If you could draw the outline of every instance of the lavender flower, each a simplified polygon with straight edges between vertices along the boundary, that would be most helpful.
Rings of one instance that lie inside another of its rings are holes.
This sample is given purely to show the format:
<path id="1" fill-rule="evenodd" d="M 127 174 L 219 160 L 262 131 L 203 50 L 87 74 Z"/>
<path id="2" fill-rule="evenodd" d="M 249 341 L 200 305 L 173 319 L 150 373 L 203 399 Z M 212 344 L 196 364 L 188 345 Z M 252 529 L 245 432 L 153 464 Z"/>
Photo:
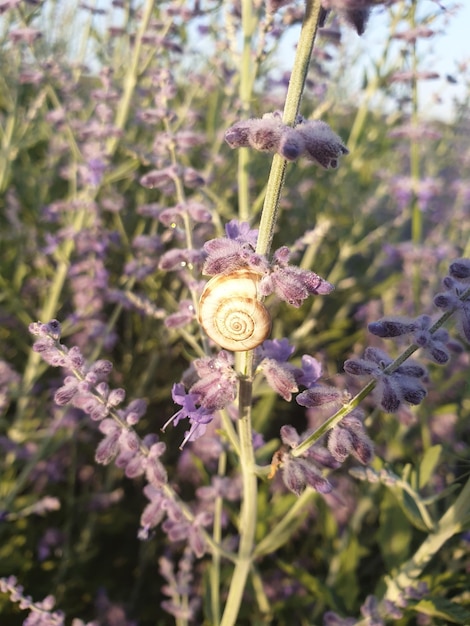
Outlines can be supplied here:
<path id="1" fill-rule="evenodd" d="M 431 332 L 432 324 L 432 318 L 427 315 L 421 315 L 414 319 L 402 317 L 386 317 L 371 323 L 368 326 L 369 331 L 374 335 L 385 338 L 391 337 L 392 338 L 410 335 L 415 343 L 422 348 L 424 355 L 437 364 L 443 365 L 449 361 L 450 357 L 450 349 L 454 352 L 461 352 L 462 348 L 461 344 L 455 340 L 451 339 L 447 330 L 440 328 Z"/>
<path id="2" fill-rule="evenodd" d="M 63 386 L 56 391 L 55 400 L 61 405 L 70 404 L 81 409 L 93 419 L 100 422 L 99 427 L 104 436 L 96 450 L 95 461 L 101 464 L 108 464 L 114 460 L 117 466 L 124 469 L 127 476 L 131 478 L 144 474 L 148 482 L 148 487 L 157 491 L 167 483 L 167 473 L 159 459 L 166 450 L 165 443 L 156 441 L 154 436 L 148 436 L 142 441 L 133 427 L 145 413 L 146 404 L 143 400 L 137 399 L 129 403 L 126 408 L 116 409 L 125 399 L 125 392 L 121 389 L 111 389 L 106 381 L 112 369 L 112 363 L 102 360 L 88 366 L 77 347 L 73 347 L 69 350 L 59 342 L 60 334 L 60 324 L 55 320 L 47 324 L 35 323 L 30 325 L 30 333 L 40 337 L 33 346 L 47 362 L 52 362 L 73 372 L 74 376 L 66 377 Z M 150 526 L 148 520 L 145 525 L 146 531 L 141 531 L 140 536 L 144 537 Z M 151 520 L 156 521 L 154 515 Z"/>
<path id="3" fill-rule="evenodd" d="M 328 449 L 336 460 L 342 463 L 351 454 L 365 465 L 371 462 L 373 455 L 373 443 L 365 432 L 362 420 L 363 416 L 361 412 L 357 410 L 344 417 L 338 425 L 329 432 L 328 436 L 327 445 Z"/>
<path id="4" fill-rule="evenodd" d="M 183 407 L 173 415 L 162 427 L 163 432 L 170 423 L 177 425 L 181 419 L 188 419 L 190 424 L 190 429 L 186 432 L 185 437 L 181 445 L 182 448 L 188 441 L 193 441 L 204 434 L 207 424 L 211 422 L 214 417 L 213 412 L 201 406 L 197 407 L 196 404 L 199 399 L 198 394 L 190 393 L 186 392 L 182 383 L 173 384 L 172 393 L 172 397 L 175 403 Z"/>
<path id="5" fill-rule="evenodd" d="M 419 380 L 426 376 L 426 370 L 420 364 L 410 360 L 406 363 L 398 367 L 391 372 L 387 372 L 387 368 L 393 361 L 385 352 L 376 348 L 369 347 L 365 350 L 363 359 L 349 359 L 344 364 L 344 368 L 347 373 L 356 376 L 370 375 L 376 382 L 374 392 L 383 410 L 390 413 L 397 412 L 403 401 L 413 405 L 419 404 L 426 395 L 426 390 Z"/>
<path id="6" fill-rule="evenodd" d="M 186 548 L 179 562 L 177 572 L 175 572 L 175 565 L 169 557 L 162 557 L 159 561 L 159 566 L 160 572 L 167 584 L 161 589 L 169 599 L 162 602 L 162 608 L 179 620 L 190 621 L 195 620 L 197 612 L 201 603 L 201 598 L 195 595 L 187 601 L 191 588 L 194 576 L 194 554 Z"/>
<path id="7" fill-rule="evenodd" d="M 296 266 L 292 266 L 288 265 L 290 253 L 287 247 L 282 247 L 275 251 L 271 267 L 262 278 L 259 285 L 260 295 L 266 296 L 275 293 L 281 299 L 298 308 L 308 296 L 318 294 L 323 295 L 328 294 L 335 289 L 333 285 L 312 271 L 302 269 Z"/>
<path id="8" fill-rule="evenodd" d="M 447 276 L 443 281 L 446 291 L 436 295 L 434 299 L 434 304 L 438 307 L 448 311 L 454 312 L 457 330 L 464 340 L 470 343 L 470 288 L 467 282 L 460 281 L 451 276 Z M 454 266 L 453 271 L 459 274 L 466 273 L 465 264 L 460 263 L 456 266 Z"/>
<path id="9" fill-rule="evenodd" d="M 294 128 L 300 135 L 304 142 L 304 155 L 309 159 L 314 161 L 326 169 L 334 168 L 338 168 L 338 161 L 341 156 L 350 153 L 339 137 L 331 129 L 327 123 L 317 120 L 305 121 Z"/>
<path id="10" fill-rule="evenodd" d="M 299 116 L 296 124 L 293 128 L 282 123 L 282 116 L 280 112 L 276 111 L 265 115 L 260 119 L 253 119 L 238 122 L 228 129 L 225 134 L 225 141 L 233 148 L 246 147 L 250 146 L 257 150 L 265 152 L 277 152 L 287 160 L 293 161 L 302 156 L 317 163 L 326 169 L 337 167 L 339 158 L 343 155 L 348 154 L 348 150 L 341 140 L 326 123 L 318 120 L 308 121 Z"/>
<path id="11" fill-rule="evenodd" d="M 267 296 L 274 293 L 281 299 L 296 307 L 300 306 L 307 297 L 318 294 L 323 295 L 328 294 L 334 289 L 333 285 L 312 271 L 289 265 L 290 252 L 288 248 L 284 246 L 275 251 L 271 262 L 264 257 L 255 253 L 254 245 L 249 241 L 238 235 L 235 239 L 228 237 L 211 240 L 204 245 L 204 249 L 207 254 L 203 269 L 204 274 L 212 275 L 231 272 L 243 268 L 249 268 L 261 275 L 258 287 L 260 296 Z"/>
<path id="12" fill-rule="evenodd" d="M 11 576 L 7 578 L 0 578 L 0 592 L 9 594 L 12 602 L 18 603 L 20 609 L 29 611 L 28 615 L 23 623 L 26 626 L 63 626 L 65 618 L 64 614 L 60 611 L 52 611 L 55 604 L 55 600 L 54 596 L 50 595 L 40 602 L 34 602 L 31 597 L 24 595 L 22 586 L 18 584 L 16 577 Z"/>
<path id="13" fill-rule="evenodd" d="M 308 485 L 320 493 L 326 494 L 332 490 L 332 486 L 330 482 L 322 476 L 321 470 L 315 457 L 313 449 L 309 449 L 302 457 L 293 457 L 289 452 L 289 448 L 295 448 L 302 440 L 293 427 L 289 426 L 283 426 L 280 433 L 282 441 L 284 445 L 277 451 L 273 459 L 272 468 L 282 467 L 282 478 L 285 485 L 288 489 L 297 495 L 301 494 Z"/>

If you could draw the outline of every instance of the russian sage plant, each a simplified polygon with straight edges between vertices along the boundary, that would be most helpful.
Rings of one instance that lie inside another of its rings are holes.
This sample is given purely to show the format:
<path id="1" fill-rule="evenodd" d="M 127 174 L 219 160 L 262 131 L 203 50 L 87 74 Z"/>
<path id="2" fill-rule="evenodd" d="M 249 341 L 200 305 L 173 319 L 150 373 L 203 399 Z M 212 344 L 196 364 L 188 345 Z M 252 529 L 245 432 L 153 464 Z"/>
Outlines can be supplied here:
<path id="1" fill-rule="evenodd" d="M 212 624 L 466 624 L 470 619 L 468 588 L 470 510 L 469 439 L 465 393 L 470 337 L 470 265 L 467 227 L 470 195 L 454 161 L 447 172 L 450 128 L 422 124 L 417 83 L 437 76 L 418 67 L 417 42 L 432 37 L 440 6 L 420 12 L 427 1 L 305 0 L 218 2 L 146 2 L 137 8 L 115 0 L 108 11 L 81 2 L 85 29 L 100 44 L 92 54 L 93 69 L 60 58 L 65 41 L 54 40 L 48 29 L 61 13 L 56 4 L 12 1 L 0 3 L 4 24 L 4 56 L 12 61 L 3 79 L 1 188 L 10 242 L 2 268 L 6 346 L 1 366 L 3 475 L 1 514 L 4 535 L 0 587 L 7 611 L 29 611 L 23 624 Z M 389 21 L 391 34 L 360 104 L 345 103 L 325 67 L 345 28 L 361 36 L 376 13 Z M 285 44 L 282 34 L 301 24 L 288 83 L 268 67 Z M 397 41 L 409 47 L 410 67 L 386 66 Z M 382 85 L 396 113 L 375 113 L 371 103 Z M 34 569 L 42 574 L 32 597 L 24 579 Z M 439 142 L 435 158 L 419 148 L 424 140 Z M 212 66 L 201 60 L 199 36 L 204 38 Z M 40 519 L 41 533 L 35 545 L 32 521 Z M 31 351 L 23 336 L 26 325 L 34 341 Z M 455 217 L 444 214 L 452 199 Z M 338 117 L 326 114 L 337 105 Z"/>

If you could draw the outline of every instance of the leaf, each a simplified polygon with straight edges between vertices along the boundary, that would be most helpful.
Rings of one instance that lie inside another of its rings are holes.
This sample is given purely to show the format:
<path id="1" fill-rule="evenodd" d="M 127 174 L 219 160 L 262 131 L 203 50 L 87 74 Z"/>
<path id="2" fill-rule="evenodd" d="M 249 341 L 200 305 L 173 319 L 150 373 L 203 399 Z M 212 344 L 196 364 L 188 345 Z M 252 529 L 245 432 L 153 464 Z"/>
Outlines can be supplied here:
<path id="1" fill-rule="evenodd" d="M 435 597 L 428 597 L 420 601 L 412 607 L 410 606 L 412 609 L 430 616 L 442 618 L 453 623 L 460 624 L 467 626 L 470 622 L 470 611 L 469 611 L 460 605 L 445 598 Z"/>
<path id="2" fill-rule="evenodd" d="M 409 493 L 405 492 L 403 489 L 393 486 L 392 491 L 396 497 L 400 506 L 409 522 L 417 529 L 424 532 L 429 532 L 429 529 L 423 520 L 422 516 L 416 503 Z"/>
<path id="3" fill-rule="evenodd" d="M 442 445 L 436 445 L 427 449 L 419 466 L 417 485 L 417 489 L 421 489 L 428 483 L 432 476 L 439 461 L 442 450 Z"/>
<path id="4" fill-rule="evenodd" d="M 411 528 L 395 498 L 391 494 L 387 492 L 380 505 L 380 525 L 377 536 L 383 558 L 389 571 L 398 566 L 408 558 L 409 554 L 411 534 Z"/>

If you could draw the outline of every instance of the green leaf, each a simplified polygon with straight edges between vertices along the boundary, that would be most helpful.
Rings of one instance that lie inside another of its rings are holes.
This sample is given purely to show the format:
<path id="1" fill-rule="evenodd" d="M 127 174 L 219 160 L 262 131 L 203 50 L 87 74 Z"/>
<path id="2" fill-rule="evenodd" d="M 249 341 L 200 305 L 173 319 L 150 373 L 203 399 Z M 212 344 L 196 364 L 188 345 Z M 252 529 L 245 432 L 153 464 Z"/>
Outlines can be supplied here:
<path id="1" fill-rule="evenodd" d="M 382 555 L 389 571 L 398 566 L 408 558 L 411 535 L 411 527 L 396 500 L 388 491 L 380 504 L 380 525 L 377 535 L 377 539 L 380 545 Z"/>
<path id="2" fill-rule="evenodd" d="M 419 466 L 417 481 L 417 489 L 421 489 L 428 483 L 432 476 L 439 461 L 442 450 L 442 445 L 436 445 L 427 449 Z"/>
<path id="3" fill-rule="evenodd" d="M 412 609 L 430 616 L 441 618 L 456 624 L 461 624 L 465 626 L 470 623 L 470 611 L 469 611 L 460 605 L 445 598 L 436 597 L 432 598 L 429 597 L 422 600 L 412 607 Z"/>
<path id="4" fill-rule="evenodd" d="M 400 506 L 408 521 L 417 529 L 424 532 L 429 532 L 429 529 L 424 522 L 418 507 L 416 503 L 409 493 L 398 487 L 393 487 L 392 491 L 396 497 Z"/>

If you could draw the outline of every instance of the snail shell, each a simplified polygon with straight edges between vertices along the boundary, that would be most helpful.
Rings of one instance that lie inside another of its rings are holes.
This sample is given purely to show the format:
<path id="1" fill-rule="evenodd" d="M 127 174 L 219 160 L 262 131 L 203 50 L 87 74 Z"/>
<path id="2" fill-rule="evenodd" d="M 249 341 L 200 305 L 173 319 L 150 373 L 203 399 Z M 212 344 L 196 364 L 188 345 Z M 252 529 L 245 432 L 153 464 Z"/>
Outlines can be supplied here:
<path id="1" fill-rule="evenodd" d="M 250 350 L 258 346 L 269 336 L 271 329 L 271 318 L 267 309 L 258 298 L 258 285 L 261 275 L 248 269 L 240 269 L 227 274 L 214 276 L 206 285 L 201 296 L 199 304 L 199 321 L 209 337 L 223 348 L 232 351 L 243 351 Z"/>

